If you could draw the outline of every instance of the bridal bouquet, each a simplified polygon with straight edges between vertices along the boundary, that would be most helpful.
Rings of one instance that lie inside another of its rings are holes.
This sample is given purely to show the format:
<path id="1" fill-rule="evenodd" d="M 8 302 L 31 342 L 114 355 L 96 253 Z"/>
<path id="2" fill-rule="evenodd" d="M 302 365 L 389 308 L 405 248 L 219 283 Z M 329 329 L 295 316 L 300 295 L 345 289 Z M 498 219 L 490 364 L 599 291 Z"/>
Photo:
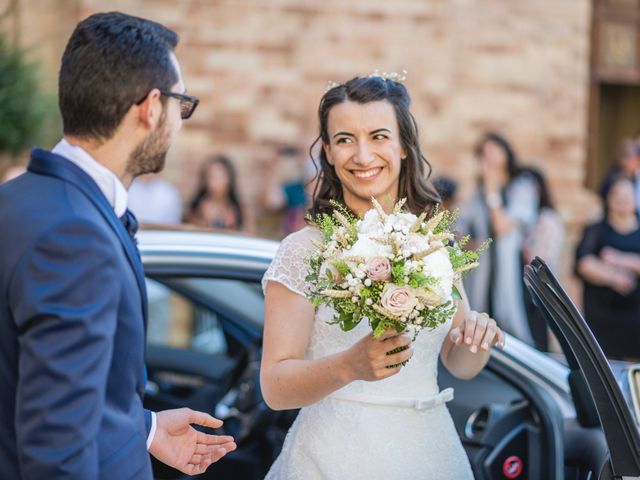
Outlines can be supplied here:
<path id="1" fill-rule="evenodd" d="M 423 329 L 433 329 L 453 316 L 456 310 L 454 299 L 462 298 L 455 286 L 464 273 L 476 267 L 481 252 L 487 247 L 486 243 L 477 250 L 462 250 L 470 238 L 464 237 L 454 243 L 451 229 L 457 216 L 447 211 L 436 212 L 432 218 L 427 219 L 425 214 L 416 216 L 403 210 L 404 200 L 397 203 L 391 214 L 386 214 L 377 201 L 372 199 L 373 207 L 360 220 L 336 202 L 332 214 L 322 214 L 310 220 L 322 231 L 322 240 L 314 242 L 315 250 L 307 260 L 311 273 L 306 277 L 308 297 L 314 306 L 329 305 L 336 311 L 333 321 L 345 331 L 351 330 L 364 319 L 368 320 L 377 339 L 386 330 L 392 328 L 399 332 L 412 331 L 415 337 Z"/>

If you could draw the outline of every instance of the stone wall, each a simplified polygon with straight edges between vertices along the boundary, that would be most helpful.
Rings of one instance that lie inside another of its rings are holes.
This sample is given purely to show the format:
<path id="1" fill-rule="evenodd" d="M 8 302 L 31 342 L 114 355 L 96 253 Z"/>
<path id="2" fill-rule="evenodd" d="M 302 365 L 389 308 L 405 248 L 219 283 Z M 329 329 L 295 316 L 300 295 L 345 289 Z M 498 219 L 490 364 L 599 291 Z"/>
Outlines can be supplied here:
<path id="1" fill-rule="evenodd" d="M 597 213 L 597 201 L 582 187 L 585 168 L 588 95 L 591 1 L 587 0 L 367 0 L 140 0 L 111 0 L 108 7 L 157 20 L 176 30 L 182 36 L 178 53 L 189 92 L 202 99 L 194 118 L 186 122 L 170 154 L 166 175 L 178 184 L 186 198 L 192 193 L 200 162 L 208 153 L 227 152 L 239 168 L 244 198 L 251 205 L 261 178 L 256 172 L 260 162 L 271 155 L 278 142 L 308 146 L 316 134 L 316 105 L 329 80 L 339 81 L 375 70 L 408 71 L 407 86 L 412 94 L 414 113 L 420 126 L 424 149 L 437 174 L 451 175 L 460 181 L 462 198 L 470 192 L 476 167 L 471 153 L 474 142 L 485 129 L 498 129 L 513 141 L 522 159 L 547 171 L 556 201 L 569 229 L 565 273 L 569 271 L 571 251 L 581 225 Z M 105 7 L 99 0 L 21 0 L 20 11 L 22 42 L 41 52 L 53 82 L 62 47 L 77 20 Z"/>

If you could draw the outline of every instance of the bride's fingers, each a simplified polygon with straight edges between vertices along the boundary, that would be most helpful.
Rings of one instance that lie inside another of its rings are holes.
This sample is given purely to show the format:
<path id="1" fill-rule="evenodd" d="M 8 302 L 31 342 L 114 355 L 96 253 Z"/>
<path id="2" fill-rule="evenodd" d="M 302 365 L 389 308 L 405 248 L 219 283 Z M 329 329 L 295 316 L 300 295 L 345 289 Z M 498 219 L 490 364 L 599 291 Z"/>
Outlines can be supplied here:
<path id="1" fill-rule="evenodd" d="M 392 351 L 397 348 L 401 348 L 403 347 L 410 346 L 412 342 L 410 336 L 403 334 L 398 336 L 385 340 L 384 344 L 384 348 L 386 352 Z"/>
<path id="2" fill-rule="evenodd" d="M 413 356 L 414 350 L 410 347 L 397 353 L 392 354 L 387 356 L 385 360 L 385 367 L 395 366 L 409 360 Z"/>
<path id="3" fill-rule="evenodd" d="M 450 331 L 449 335 L 452 342 L 456 345 L 460 345 L 463 343 L 464 337 L 463 339 L 463 334 L 460 327 L 455 327 Z"/>
<path id="4" fill-rule="evenodd" d="M 477 353 L 481 347 L 482 341 L 486 334 L 488 328 L 493 320 L 485 313 L 481 313 L 476 315 L 476 325 L 472 340 L 472 343 L 470 349 L 472 353 Z"/>
<path id="5" fill-rule="evenodd" d="M 392 338 L 397 337 L 400 335 L 396 330 L 392 329 L 388 329 L 383 332 L 383 333 L 377 340 L 381 342 Z"/>
<path id="6" fill-rule="evenodd" d="M 491 323 L 488 326 L 480 346 L 481 350 L 488 351 L 494 343 L 498 342 L 499 338 L 498 328 L 495 324 Z"/>

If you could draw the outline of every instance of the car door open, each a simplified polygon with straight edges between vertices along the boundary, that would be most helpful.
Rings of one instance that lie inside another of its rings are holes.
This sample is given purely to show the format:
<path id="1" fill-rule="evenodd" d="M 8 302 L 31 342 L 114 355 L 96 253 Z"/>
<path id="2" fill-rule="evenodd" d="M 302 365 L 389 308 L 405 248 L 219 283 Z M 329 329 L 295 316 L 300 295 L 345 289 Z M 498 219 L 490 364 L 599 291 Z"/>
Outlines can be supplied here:
<path id="1" fill-rule="evenodd" d="M 576 416 L 579 423 L 586 427 L 601 425 L 609 448 L 609 460 L 599 478 L 640 478 L 640 435 L 610 366 L 602 351 L 582 316 L 545 263 L 541 259 L 537 258 L 525 267 L 524 280 L 534 302 L 541 310 L 548 324 L 560 342 L 570 368 L 569 383 L 576 406 Z"/>

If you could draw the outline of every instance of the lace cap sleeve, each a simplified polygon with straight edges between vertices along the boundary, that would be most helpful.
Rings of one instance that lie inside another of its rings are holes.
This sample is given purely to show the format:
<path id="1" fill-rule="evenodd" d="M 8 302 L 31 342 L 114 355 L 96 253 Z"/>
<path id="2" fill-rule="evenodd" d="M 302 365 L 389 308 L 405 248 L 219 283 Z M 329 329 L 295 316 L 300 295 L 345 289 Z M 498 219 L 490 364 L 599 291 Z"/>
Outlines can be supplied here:
<path id="1" fill-rule="evenodd" d="M 272 262 L 263 276 L 262 283 L 263 292 L 266 292 L 267 281 L 275 281 L 280 283 L 296 294 L 306 297 L 305 290 L 305 279 L 308 274 L 309 267 L 306 262 L 306 258 L 312 253 L 313 246 L 311 240 L 320 238 L 320 232 L 311 227 L 307 227 L 286 237 L 281 243 Z"/>

